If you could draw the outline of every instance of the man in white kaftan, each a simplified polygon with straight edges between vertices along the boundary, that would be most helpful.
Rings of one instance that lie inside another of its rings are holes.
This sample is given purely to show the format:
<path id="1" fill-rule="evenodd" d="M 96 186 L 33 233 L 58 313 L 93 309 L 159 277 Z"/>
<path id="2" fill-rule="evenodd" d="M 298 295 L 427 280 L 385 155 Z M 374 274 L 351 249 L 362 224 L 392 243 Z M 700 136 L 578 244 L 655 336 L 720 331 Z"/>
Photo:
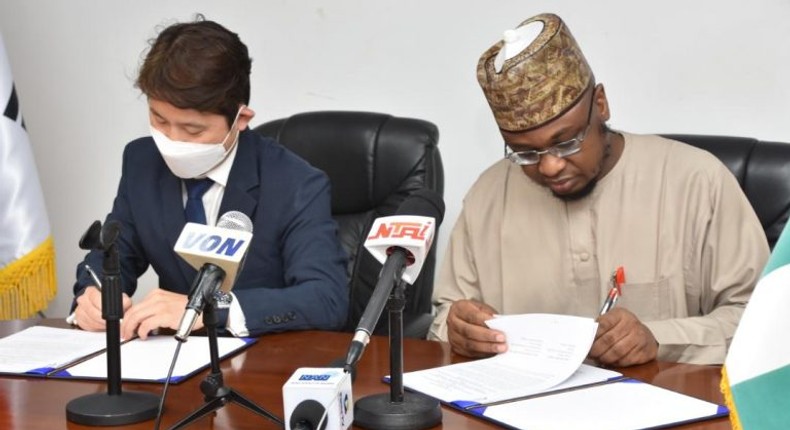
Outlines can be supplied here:
<path id="1" fill-rule="evenodd" d="M 477 75 L 510 154 L 483 173 L 467 195 L 434 287 L 434 301 L 438 311 L 429 338 L 449 341 L 454 351 L 467 356 L 485 356 L 506 350 L 504 335 L 483 323 L 497 313 L 508 314 L 535 312 L 567 314 L 598 318 L 599 326 L 589 357 L 605 365 L 628 366 L 656 359 L 697 363 L 722 363 L 744 307 L 768 257 L 768 243 L 755 213 L 729 170 L 713 155 L 681 143 L 654 136 L 635 135 L 613 130 L 606 125 L 610 112 L 603 84 L 596 85 L 593 74 L 565 24 L 556 15 L 544 14 L 529 19 L 481 56 Z M 626 280 L 620 299 L 612 310 L 599 316 L 615 268 L 623 267 Z M 529 29 L 540 23 L 536 37 Z M 529 44 L 521 40 L 532 33 Z"/>

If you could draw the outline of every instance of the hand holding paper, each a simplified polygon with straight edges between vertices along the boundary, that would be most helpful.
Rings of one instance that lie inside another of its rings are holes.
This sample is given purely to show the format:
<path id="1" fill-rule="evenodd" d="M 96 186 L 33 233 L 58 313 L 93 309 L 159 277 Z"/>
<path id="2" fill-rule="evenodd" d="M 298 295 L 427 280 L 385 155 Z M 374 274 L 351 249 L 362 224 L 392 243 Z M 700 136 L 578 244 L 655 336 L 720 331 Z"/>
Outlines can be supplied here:
<path id="1" fill-rule="evenodd" d="M 484 323 L 506 336 L 507 352 L 489 358 L 418 371 L 404 373 L 404 384 L 407 388 L 424 393 L 462 411 L 517 429 L 555 428 L 568 429 L 618 429 L 651 428 L 727 415 L 726 408 L 631 379 L 617 372 L 582 364 L 588 354 L 603 357 L 622 350 L 616 334 L 621 333 L 628 342 L 637 342 L 634 350 L 626 351 L 625 357 L 644 357 L 650 355 L 652 334 L 627 310 L 612 306 L 609 312 L 597 321 L 587 318 L 545 314 L 530 314 L 494 317 Z M 618 413 L 612 414 L 613 401 L 618 405 Z M 600 354 L 596 349 L 596 345 L 602 345 Z"/>
<path id="2" fill-rule="evenodd" d="M 497 357 L 499 362 L 507 362 L 516 361 L 526 369 L 526 374 L 535 379 L 528 386 L 532 392 L 542 391 L 565 381 L 580 367 L 591 347 L 598 324 L 589 318 L 549 314 L 524 314 L 497 317 L 486 322 L 489 327 L 505 332 L 508 348 L 508 352 Z"/>
<path id="3" fill-rule="evenodd" d="M 469 357 L 485 357 L 506 351 L 505 337 L 501 332 L 491 329 L 486 325 L 486 321 L 492 319 L 496 311 L 491 306 L 474 300 L 457 300 L 451 307 L 447 319 L 448 340 L 454 352 Z"/>
<path id="4" fill-rule="evenodd" d="M 594 338 L 597 325 L 593 319 L 579 317 L 544 314 L 525 314 L 493 318 L 485 323 L 506 334 L 509 351 L 490 358 L 404 374 L 404 382 L 407 387 L 447 402 L 461 401 L 479 403 L 492 402 L 567 387 L 597 382 L 621 375 L 616 372 L 582 365 Z"/>

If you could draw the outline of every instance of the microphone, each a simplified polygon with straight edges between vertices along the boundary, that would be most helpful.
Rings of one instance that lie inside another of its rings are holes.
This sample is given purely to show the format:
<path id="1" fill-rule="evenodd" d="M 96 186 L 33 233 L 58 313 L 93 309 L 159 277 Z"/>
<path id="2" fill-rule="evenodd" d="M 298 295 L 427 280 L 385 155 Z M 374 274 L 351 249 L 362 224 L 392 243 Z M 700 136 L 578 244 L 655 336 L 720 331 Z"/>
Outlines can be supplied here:
<path id="1" fill-rule="evenodd" d="M 442 198 L 434 192 L 427 189 L 421 189 L 411 194 L 398 208 L 395 215 L 375 219 L 364 247 L 379 261 L 383 263 L 377 283 L 356 330 L 347 354 L 344 368 L 347 372 L 351 372 L 360 358 L 380 317 L 395 283 L 401 279 L 412 285 L 417 278 L 432 244 L 437 227 L 442 221 L 445 207 Z"/>
<path id="2" fill-rule="evenodd" d="M 181 233 L 174 248 L 175 252 L 189 264 L 198 270 L 198 274 L 192 284 L 187 305 L 175 336 L 178 341 L 186 341 L 205 305 L 205 299 L 220 291 L 227 294 L 232 287 L 241 268 L 252 237 L 253 222 L 243 213 L 236 211 L 230 211 L 222 215 L 214 227 L 195 223 L 187 223 Z"/>
<path id="3" fill-rule="evenodd" d="M 348 429 L 354 420 L 352 404 L 352 384 L 350 375 L 338 368 L 298 368 L 283 386 L 283 403 L 285 415 L 285 430 L 341 430 Z"/>

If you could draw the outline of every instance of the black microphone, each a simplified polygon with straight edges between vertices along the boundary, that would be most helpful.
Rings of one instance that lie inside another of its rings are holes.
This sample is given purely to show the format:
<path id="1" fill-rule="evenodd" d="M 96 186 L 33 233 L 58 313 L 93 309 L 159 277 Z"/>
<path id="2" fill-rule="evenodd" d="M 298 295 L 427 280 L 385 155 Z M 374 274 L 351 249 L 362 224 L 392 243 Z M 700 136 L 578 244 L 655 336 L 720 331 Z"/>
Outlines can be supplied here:
<path id="1" fill-rule="evenodd" d="M 241 268 L 252 237 L 252 221 L 244 214 L 237 211 L 229 211 L 221 216 L 215 227 L 192 223 L 187 223 L 173 249 L 191 265 L 199 271 L 190 289 L 189 299 L 175 336 L 178 341 L 186 341 L 205 305 L 206 299 L 219 291 L 226 293 L 231 289 Z"/>
<path id="2" fill-rule="evenodd" d="M 379 218 L 374 222 L 365 244 L 366 249 L 383 264 L 377 283 L 356 330 L 347 354 L 344 369 L 348 372 L 352 372 L 364 350 L 387 302 L 392 288 L 401 279 L 411 284 L 415 281 L 433 242 L 436 227 L 442 222 L 445 208 L 442 198 L 436 193 L 427 189 L 422 189 L 410 194 L 399 207 L 394 216 Z"/>
<path id="3" fill-rule="evenodd" d="M 291 430 L 325 430 L 327 426 L 325 415 L 326 408 L 316 400 L 308 399 L 298 404 L 291 414 L 289 423 Z"/>

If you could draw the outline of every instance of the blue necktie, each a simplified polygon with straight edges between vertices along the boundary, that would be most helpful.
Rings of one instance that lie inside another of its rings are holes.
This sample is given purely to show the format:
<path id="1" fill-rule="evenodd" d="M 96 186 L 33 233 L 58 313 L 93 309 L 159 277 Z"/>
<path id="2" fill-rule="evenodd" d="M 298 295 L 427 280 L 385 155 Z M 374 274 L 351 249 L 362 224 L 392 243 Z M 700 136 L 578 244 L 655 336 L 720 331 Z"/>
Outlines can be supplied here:
<path id="1" fill-rule="evenodd" d="M 202 179 L 186 179 L 184 180 L 187 190 L 187 200 L 185 208 L 186 221 L 195 223 L 206 224 L 207 220 L 202 200 L 202 197 L 214 182 L 211 179 L 206 178 Z"/>

